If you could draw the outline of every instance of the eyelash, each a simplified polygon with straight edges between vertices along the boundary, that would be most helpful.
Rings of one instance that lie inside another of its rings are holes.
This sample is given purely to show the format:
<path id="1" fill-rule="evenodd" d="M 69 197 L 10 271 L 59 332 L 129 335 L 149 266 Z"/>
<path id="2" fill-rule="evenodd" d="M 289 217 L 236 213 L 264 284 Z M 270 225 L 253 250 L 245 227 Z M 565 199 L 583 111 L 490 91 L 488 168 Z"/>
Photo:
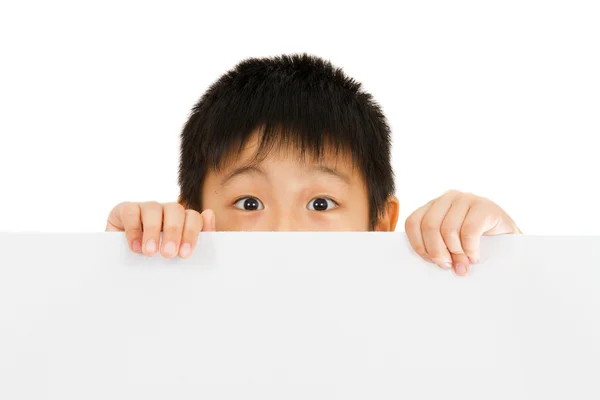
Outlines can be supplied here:
<path id="1" fill-rule="evenodd" d="M 257 199 L 262 205 L 262 201 L 256 196 L 252 195 L 245 195 L 237 198 L 233 201 L 232 206 L 233 207 L 239 210 L 241 210 L 235 206 L 240 200 L 242 200 L 250 198 Z M 263 206 L 264 208 L 264 203 Z"/>
<path id="2" fill-rule="evenodd" d="M 315 196 L 308 202 L 307 207 L 308 209 L 310 207 L 313 202 L 317 199 L 325 199 L 326 201 L 330 201 L 332 202 L 334 206 L 330 209 L 324 210 L 312 210 L 310 211 L 320 212 L 318 213 L 323 212 L 332 211 L 340 206 L 338 202 L 332 198 L 328 196 Z"/>
<path id="3" fill-rule="evenodd" d="M 335 205 L 336 207 L 340 207 L 340 203 L 334 199 L 328 196 L 321 196 L 317 195 L 310 200 L 309 203 L 315 200 L 320 198 L 325 199 L 332 201 Z M 249 198 L 253 198 L 258 199 L 262 204 L 262 202 L 258 197 L 251 195 L 245 195 L 237 198 L 233 201 L 232 206 L 236 207 L 235 206 L 236 203 L 243 199 Z"/>
<path id="4" fill-rule="evenodd" d="M 314 201 L 316 199 L 326 199 L 332 201 L 335 205 L 339 207 L 340 204 L 334 199 L 328 196 L 315 196 L 309 201 Z"/>

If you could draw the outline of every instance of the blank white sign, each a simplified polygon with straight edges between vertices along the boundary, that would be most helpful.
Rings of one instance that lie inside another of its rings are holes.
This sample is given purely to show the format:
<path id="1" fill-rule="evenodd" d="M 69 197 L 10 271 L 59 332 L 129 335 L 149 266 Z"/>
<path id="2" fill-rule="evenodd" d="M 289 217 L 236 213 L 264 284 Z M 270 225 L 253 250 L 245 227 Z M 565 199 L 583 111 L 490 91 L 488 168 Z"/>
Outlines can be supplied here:
<path id="1" fill-rule="evenodd" d="M 198 247 L 190 260 L 149 258 L 129 252 L 123 234 L 4 234 L 0 234 L 0 399 L 475 399 L 600 399 L 600 237 L 556 237 L 502 236 L 482 239 L 482 262 L 464 279 L 422 261 L 412 251 L 404 233 L 201 233 Z"/>

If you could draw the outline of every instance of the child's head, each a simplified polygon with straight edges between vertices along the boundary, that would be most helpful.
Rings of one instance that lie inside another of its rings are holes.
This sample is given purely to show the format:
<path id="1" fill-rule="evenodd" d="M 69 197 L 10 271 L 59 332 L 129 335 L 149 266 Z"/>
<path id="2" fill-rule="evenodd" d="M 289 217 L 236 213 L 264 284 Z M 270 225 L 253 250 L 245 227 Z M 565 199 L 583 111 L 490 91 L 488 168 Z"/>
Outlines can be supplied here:
<path id="1" fill-rule="evenodd" d="M 180 202 L 189 208 L 198 210 L 211 209 L 216 213 L 217 230 L 290 230 L 335 231 L 394 230 L 398 215 L 398 202 L 394 195 L 394 180 L 390 157 L 391 143 L 390 132 L 385 116 L 369 94 L 361 90 L 361 85 L 322 59 L 306 55 L 293 55 L 243 61 L 213 84 L 194 107 L 181 135 L 181 159 L 179 171 Z"/>

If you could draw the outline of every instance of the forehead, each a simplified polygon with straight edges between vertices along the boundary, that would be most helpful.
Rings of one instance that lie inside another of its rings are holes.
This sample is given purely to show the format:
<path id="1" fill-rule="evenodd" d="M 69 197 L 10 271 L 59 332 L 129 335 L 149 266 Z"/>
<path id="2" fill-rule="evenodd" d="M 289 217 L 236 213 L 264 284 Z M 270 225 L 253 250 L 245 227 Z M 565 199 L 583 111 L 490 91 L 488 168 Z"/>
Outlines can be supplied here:
<path id="1" fill-rule="evenodd" d="M 324 142 L 321 147 L 302 146 L 302 144 L 279 140 L 265 140 L 259 132 L 255 131 L 242 145 L 236 146 L 221 157 L 215 172 L 225 172 L 243 166 L 253 166 L 273 164 L 293 161 L 300 168 L 308 168 L 316 166 L 323 166 L 328 168 L 344 170 L 349 174 L 354 174 L 359 172 L 349 151 L 345 148 Z"/>

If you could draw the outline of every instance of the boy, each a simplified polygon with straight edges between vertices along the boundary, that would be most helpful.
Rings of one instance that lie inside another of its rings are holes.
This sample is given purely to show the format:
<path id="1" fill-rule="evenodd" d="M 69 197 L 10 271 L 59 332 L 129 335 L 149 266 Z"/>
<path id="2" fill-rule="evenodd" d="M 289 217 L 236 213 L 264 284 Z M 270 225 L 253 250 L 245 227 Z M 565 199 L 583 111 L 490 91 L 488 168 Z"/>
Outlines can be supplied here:
<path id="1" fill-rule="evenodd" d="M 107 231 L 125 231 L 131 250 L 151 257 L 159 250 L 164 257 L 188 257 L 194 249 L 199 231 L 395 231 L 400 205 L 394 194 L 394 179 L 390 158 L 391 137 L 386 118 L 372 96 L 361 89 L 361 85 L 325 60 L 303 54 L 244 60 L 213 84 L 194 107 L 181 135 L 181 155 L 179 173 L 180 196 L 177 203 L 121 203 L 112 210 L 107 221 Z M 510 217 L 492 201 L 470 194 L 451 190 L 415 211 L 406 221 L 405 229 L 411 245 L 422 258 L 464 276 L 472 263 L 477 263 L 480 236 L 521 233 Z M 159 236 L 162 229 L 163 239 L 159 247 Z"/>

